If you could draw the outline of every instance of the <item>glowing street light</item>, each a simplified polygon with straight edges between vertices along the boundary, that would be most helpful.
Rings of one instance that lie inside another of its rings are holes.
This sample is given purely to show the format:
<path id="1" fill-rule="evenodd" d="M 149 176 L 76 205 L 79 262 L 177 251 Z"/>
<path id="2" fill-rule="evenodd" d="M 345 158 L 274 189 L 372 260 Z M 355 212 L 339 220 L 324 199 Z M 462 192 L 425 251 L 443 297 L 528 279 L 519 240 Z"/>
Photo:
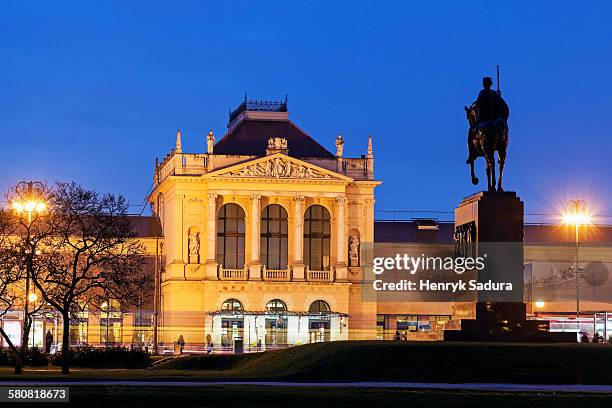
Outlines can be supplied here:
<path id="1" fill-rule="evenodd" d="M 11 205 L 12 209 L 19 215 L 26 213 L 28 216 L 28 221 L 31 225 L 33 215 L 35 214 L 39 215 L 45 212 L 47 208 L 47 205 L 43 199 L 40 192 L 44 190 L 42 183 L 30 181 L 28 182 L 20 182 L 16 187 L 16 196 Z"/>
<path id="2" fill-rule="evenodd" d="M 33 293 L 29 293 L 28 297 L 28 301 L 32 303 L 34 303 L 38 300 L 38 296 L 37 294 L 32 292 Z"/>
<path id="3" fill-rule="evenodd" d="M 576 262 L 575 269 L 576 291 L 576 319 L 579 319 L 580 315 L 580 280 L 581 274 L 579 265 L 579 231 L 581 226 L 585 226 L 591 224 L 591 217 L 586 208 L 586 202 L 583 200 L 570 200 L 568 203 L 567 210 L 563 215 L 563 220 L 564 224 L 575 227 L 575 256 Z"/>
<path id="4" fill-rule="evenodd" d="M 541 309 L 545 306 L 545 302 L 542 300 L 537 300 L 535 303 L 536 308 Z"/>

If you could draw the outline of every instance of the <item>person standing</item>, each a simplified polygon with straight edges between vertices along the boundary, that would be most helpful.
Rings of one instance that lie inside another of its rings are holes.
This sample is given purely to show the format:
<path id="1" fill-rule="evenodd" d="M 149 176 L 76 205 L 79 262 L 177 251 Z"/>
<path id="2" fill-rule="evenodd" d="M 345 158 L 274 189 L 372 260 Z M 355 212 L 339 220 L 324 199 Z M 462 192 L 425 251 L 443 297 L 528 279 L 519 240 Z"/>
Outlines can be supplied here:
<path id="1" fill-rule="evenodd" d="M 53 336 L 50 330 L 47 330 L 45 337 L 45 350 L 46 354 L 50 354 L 51 348 L 53 341 Z"/>
<path id="2" fill-rule="evenodd" d="M 185 345 L 185 341 L 183 335 L 180 335 L 176 343 L 179 349 L 179 354 L 181 355 L 183 354 L 183 350 Z"/>

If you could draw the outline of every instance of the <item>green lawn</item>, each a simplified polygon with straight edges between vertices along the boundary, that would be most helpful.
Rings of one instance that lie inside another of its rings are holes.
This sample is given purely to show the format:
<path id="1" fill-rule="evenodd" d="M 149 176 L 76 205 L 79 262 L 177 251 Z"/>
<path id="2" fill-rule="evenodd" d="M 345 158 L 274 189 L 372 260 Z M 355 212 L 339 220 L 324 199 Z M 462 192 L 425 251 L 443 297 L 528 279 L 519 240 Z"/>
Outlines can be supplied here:
<path id="1" fill-rule="evenodd" d="M 612 384 L 612 346 L 593 344 L 552 344 L 443 343 L 354 341 L 345 342 L 320 343 L 264 353 L 241 355 L 204 355 L 179 358 L 164 362 L 149 369 L 129 369 L 119 370 L 74 368 L 71 378 L 128 379 L 278 380 L 323 382 L 362 381 L 453 382 L 580 383 L 587 384 Z M 57 368 L 38 369 L 27 368 L 21 378 L 62 378 Z M 0 379 L 15 379 L 10 368 L 5 367 L 0 370 Z"/>
<path id="2" fill-rule="evenodd" d="M 400 406 L 409 407 L 448 408 L 455 407 L 486 408 L 525 407 L 536 408 L 583 407 L 610 407 L 610 397 L 591 394 L 562 394 L 540 393 L 536 394 L 485 392 L 416 391 L 395 389 L 355 389 L 337 388 L 333 389 L 313 388 L 233 386 L 216 386 L 196 388 L 146 387 L 96 387 L 70 386 L 70 404 L 48 404 L 48 406 L 103 407 L 170 407 L 187 408 L 191 407 L 256 408 L 286 407 L 295 408 L 313 408 L 340 407 L 355 408 L 396 407 Z M 45 404 L 36 403 L 37 407 Z"/>
<path id="3" fill-rule="evenodd" d="M 593 344 L 520 344 L 474 343 L 374 342 L 346 342 L 320 343 L 266 353 L 240 356 L 199 356 L 172 360 L 159 365 L 155 370 L 177 369 L 200 370 L 211 376 L 226 376 L 230 378 L 265 379 L 280 379 L 304 381 L 383 381 L 470 382 L 567 383 L 612 384 L 612 346 Z"/>

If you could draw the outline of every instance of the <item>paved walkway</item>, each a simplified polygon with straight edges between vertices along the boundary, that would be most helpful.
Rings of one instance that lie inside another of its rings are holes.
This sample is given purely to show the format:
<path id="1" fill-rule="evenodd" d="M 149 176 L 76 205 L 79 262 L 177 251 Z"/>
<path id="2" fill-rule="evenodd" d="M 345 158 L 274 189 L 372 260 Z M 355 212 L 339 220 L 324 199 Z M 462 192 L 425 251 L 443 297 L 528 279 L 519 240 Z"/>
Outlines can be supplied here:
<path id="1" fill-rule="evenodd" d="M 487 391 L 526 392 L 607 393 L 612 394 L 612 385 L 589 385 L 571 384 L 567 385 L 549 384 L 517 384 L 495 383 L 422 383 L 400 382 L 351 382 L 345 383 L 341 382 L 323 383 L 289 382 L 243 381 L 166 381 L 94 380 L 72 380 L 70 381 L 0 381 L 0 386 L 127 386 L 142 387 L 146 386 L 181 387 L 236 386 L 285 387 L 325 387 L 348 388 L 387 388 L 420 389 L 464 390 Z"/>

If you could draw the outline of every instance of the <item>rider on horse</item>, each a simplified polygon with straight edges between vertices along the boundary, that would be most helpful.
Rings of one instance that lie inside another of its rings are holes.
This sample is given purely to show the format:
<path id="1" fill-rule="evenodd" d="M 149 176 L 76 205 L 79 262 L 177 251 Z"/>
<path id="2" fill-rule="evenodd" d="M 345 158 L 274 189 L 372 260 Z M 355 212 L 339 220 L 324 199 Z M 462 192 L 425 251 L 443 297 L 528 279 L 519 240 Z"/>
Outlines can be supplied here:
<path id="1" fill-rule="evenodd" d="M 492 90 L 491 87 L 493 83 L 492 79 L 489 77 L 483 77 L 483 88 L 480 92 L 476 101 L 478 110 L 478 119 L 479 123 L 497 119 L 502 119 L 507 122 L 509 115 L 509 109 L 506 103 L 501 96 L 501 92 Z"/>
<path id="2" fill-rule="evenodd" d="M 493 82 L 490 77 L 483 77 L 483 88 L 479 93 L 478 97 L 475 103 L 477 115 L 477 122 L 478 126 L 486 122 L 498 119 L 501 119 L 507 122 L 509 115 L 509 107 L 501 96 L 501 92 L 498 90 L 496 91 L 491 89 Z M 473 143 L 473 132 L 468 132 L 468 147 Z M 465 162 L 469 164 L 469 159 Z"/>

